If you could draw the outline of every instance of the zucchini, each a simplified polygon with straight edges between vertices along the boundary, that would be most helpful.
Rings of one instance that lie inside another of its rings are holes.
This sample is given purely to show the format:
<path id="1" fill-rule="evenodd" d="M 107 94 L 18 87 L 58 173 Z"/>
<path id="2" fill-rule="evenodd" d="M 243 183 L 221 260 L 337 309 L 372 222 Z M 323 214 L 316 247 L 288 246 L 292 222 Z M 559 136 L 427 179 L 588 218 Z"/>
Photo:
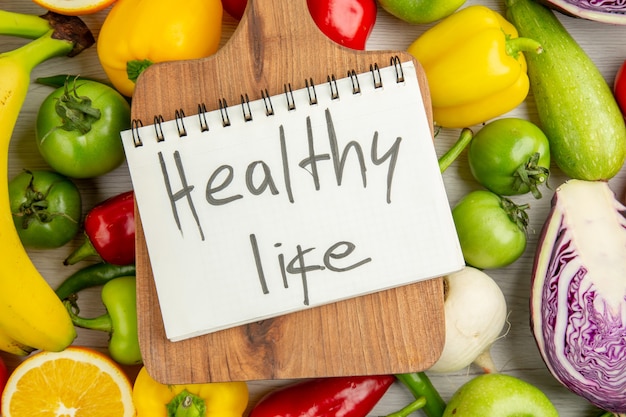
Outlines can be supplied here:
<path id="1" fill-rule="evenodd" d="M 541 54 L 525 54 L 531 88 L 537 108 L 540 124 L 550 142 L 552 157 L 558 167 L 571 178 L 586 180 L 607 180 L 616 175 L 624 163 L 626 156 L 626 128 L 623 116 L 608 84 L 590 58 L 557 18 L 552 10 L 534 0 L 505 0 L 507 18 L 517 29 L 520 35 L 538 41 L 544 50 Z"/>

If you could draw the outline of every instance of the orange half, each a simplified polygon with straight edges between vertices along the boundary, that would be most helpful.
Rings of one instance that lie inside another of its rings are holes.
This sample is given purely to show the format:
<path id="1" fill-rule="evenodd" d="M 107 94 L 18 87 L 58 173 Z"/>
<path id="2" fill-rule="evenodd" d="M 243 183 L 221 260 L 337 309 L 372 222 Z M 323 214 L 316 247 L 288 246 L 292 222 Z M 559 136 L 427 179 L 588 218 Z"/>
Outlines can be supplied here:
<path id="1" fill-rule="evenodd" d="M 111 358 L 100 352 L 87 348 L 71 346 L 60 352 L 39 352 L 21 362 L 11 374 L 2 396 L 1 416 L 6 417 L 53 417 L 62 416 L 85 417 L 133 417 L 135 413 L 132 397 L 132 387 L 129 378 Z"/>
<path id="2" fill-rule="evenodd" d="M 61 14 L 74 16 L 92 14 L 102 10 L 114 3 L 116 0 L 33 0 L 34 3 L 51 11 Z"/>

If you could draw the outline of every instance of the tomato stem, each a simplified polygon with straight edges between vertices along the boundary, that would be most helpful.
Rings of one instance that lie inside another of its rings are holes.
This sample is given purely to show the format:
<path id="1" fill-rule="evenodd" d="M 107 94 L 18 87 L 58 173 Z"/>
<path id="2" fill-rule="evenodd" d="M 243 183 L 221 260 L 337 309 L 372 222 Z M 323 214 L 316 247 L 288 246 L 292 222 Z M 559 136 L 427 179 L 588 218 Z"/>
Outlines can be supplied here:
<path id="1" fill-rule="evenodd" d="M 528 225 L 529 221 L 529 217 L 526 211 L 529 207 L 529 204 L 518 205 L 511 200 L 507 198 L 500 196 L 501 201 L 501 205 L 504 210 L 507 214 L 511 221 L 515 223 L 523 232 L 526 232 Z"/>
<path id="2" fill-rule="evenodd" d="M 529 159 L 527 162 L 518 167 L 514 174 L 514 182 L 513 187 L 519 189 L 524 186 L 527 186 L 532 194 L 536 199 L 540 199 L 542 195 L 537 186 L 544 183 L 549 179 L 550 172 L 548 168 L 539 165 L 540 153 L 536 151 Z"/>
<path id="3" fill-rule="evenodd" d="M 25 170 L 26 173 L 30 175 L 30 180 L 28 185 L 24 192 L 24 200 L 19 207 L 19 211 L 12 214 L 17 217 L 21 217 L 22 229 L 28 229 L 31 223 L 35 221 L 42 223 L 48 223 L 53 221 L 57 216 L 64 216 L 73 222 L 77 223 L 78 219 L 71 218 L 63 213 L 57 213 L 49 211 L 49 204 L 47 198 L 51 190 L 58 181 L 50 183 L 47 189 L 43 191 L 36 189 L 34 185 L 34 176 L 31 171 Z"/>
<path id="4" fill-rule="evenodd" d="M 69 131 L 77 130 L 84 134 L 88 133 L 91 129 L 93 123 L 97 121 L 101 118 L 101 113 L 99 109 L 92 107 L 92 100 L 87 96 L 79 96 L 77 90 L 76 79 L 72 80 L 71 90 L 71 94 L 69 88 L 70 80 L 68 79 L 65 84 L 65 91 L 56 103 L 55 108 L 56 112 L 62 118 L 63 124 L 59 127 L 64 130 Z"/>

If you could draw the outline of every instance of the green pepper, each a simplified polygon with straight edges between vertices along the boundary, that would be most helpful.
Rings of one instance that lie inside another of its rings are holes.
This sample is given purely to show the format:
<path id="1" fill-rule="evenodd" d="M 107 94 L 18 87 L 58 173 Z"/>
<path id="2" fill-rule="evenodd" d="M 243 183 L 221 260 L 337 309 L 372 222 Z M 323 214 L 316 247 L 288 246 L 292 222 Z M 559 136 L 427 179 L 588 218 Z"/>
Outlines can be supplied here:
<path id="1" fill-rule="evenodd" d="M 79 270 L 67 277 L 55 291 L 60 300 L 64 300 L 84 289 L 103 285 L 115 278 L 125 276 L 134 276 L 136 271 L 135 265 L 115 265 L 104 262 L 90 265 Z"/>
<path id="2" fill-rule="evenodd" d="M 446 404 L 429 378 L 424 372 L 412 372 L 414 373 L 396 374 L 396 378 L 404 384 L 418 401 L 423 398 L 427 401 L 423 406 L 422 411 L 427 417 L 441 417 L 446 407 Z"/>
<path id="3" fill-rule="evenodd" d="M 77 326 L 83 328 L 108 332 L 110 336 L 108 349 L 111 356 L 116 362 L 125 365 L 142 364 L 142 359 L 138 339 L 136 297 L 136 280 L 134 276 L 126 276 L 112 279 L 104 284 L 101 291 L 101 297 L 107 312 L 96 318 L 85 318 L 78 316 L 79 310 L 76 301 L 77 295 L 75 294 L 64 301 L 73 323 Z"/>

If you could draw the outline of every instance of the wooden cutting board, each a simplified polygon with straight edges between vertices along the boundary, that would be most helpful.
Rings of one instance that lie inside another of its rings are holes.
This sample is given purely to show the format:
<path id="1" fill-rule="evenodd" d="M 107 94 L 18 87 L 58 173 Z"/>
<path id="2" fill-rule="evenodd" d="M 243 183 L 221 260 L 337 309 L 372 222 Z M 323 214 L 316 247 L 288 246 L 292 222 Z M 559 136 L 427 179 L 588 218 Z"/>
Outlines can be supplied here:
<path id="1" fill-rule="evenodd" d="M 280 379 L 350 375 L 402 373 L 424 370 L 437 360 L 444 345 L 443 282 L 438 278 L 302 311 L 177 342 L 171 342 L 166 337 L 139 213 L 137 213 L 137 301 L 140 344 L 145 366 L 155 379 L 168 384 L 242 380 Z M 162 115 L 165 120 L 173 120 L 177 111 L 182 109 L 187 116 L 197 113 L 199 103 L 214 104 L 209 110 L 217 110 L 219 98 L 232 104 L 240 102 L 242 94 L 248 94 L 250 101 L 261 98 L 262 90 L 274 95 L 283 93 L 285 84 L 289 82 L 294 90 L 305 87 L 305 80 L 326 81 L 328 74 L 344 78 L 350 69 L 360 73 L 369 71 L 371 65 L 388 66 L 395 55 L 403 62 L 414 60 L 432 130 L 431 104 L 424 73 L 412 56 L 402 51 L 355 51 L 340 46 L 323 35 L 311 18 L 305 0 L 249 0 L 246 13 L 229 42 L 213 56 L 201 60 L 171 62 L 153 65 L 139 77 L 132 102 L 132 118 L 141 120 L 144 125 L 153 123 L 154 115 Z"/>

